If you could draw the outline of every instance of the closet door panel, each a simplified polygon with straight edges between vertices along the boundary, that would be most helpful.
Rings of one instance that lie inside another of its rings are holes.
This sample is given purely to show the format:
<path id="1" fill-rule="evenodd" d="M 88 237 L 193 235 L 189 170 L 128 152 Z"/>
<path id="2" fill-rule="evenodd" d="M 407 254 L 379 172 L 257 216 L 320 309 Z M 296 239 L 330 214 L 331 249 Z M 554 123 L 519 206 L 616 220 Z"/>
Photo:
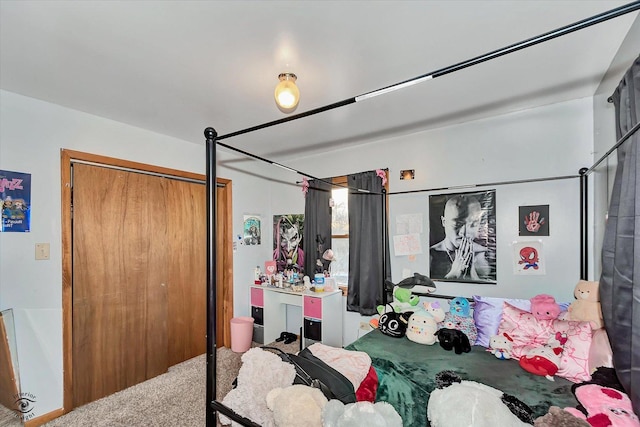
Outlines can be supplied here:
<path id="1" fill-rule="evenodd" d="M 206 241 L 207 237 L 206 222 L 206 186 L 202 184 L 173 180 L 168 183 L 167 200 L 168 198 L 167 221 L 170 256 L 168 286 L 168 307 L 169 365 L 171 366 L 206 352 L 206 296 L 207 292 L 206 277 Z"/>
<path id="2" fill-rule="evenodd" d="M 168 367 L 166 352 L 167 340 L 166 326 L 167 312 L 166 272 L 166 228 L 164 178 L 80 164 L 74 164 L 73 211 L 73 372 L 74 406 L 79 406 L 140 382 L 166 371 Z"/>

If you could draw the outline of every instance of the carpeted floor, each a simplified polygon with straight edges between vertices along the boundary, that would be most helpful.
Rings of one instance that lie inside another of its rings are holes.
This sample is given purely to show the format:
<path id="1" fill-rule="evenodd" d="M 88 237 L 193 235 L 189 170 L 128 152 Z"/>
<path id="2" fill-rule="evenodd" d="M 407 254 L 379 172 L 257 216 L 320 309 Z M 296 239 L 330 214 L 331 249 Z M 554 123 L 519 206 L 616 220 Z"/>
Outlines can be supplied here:
<path id="1" fill-rule="evenodd" d="M 80 407 L 44 425 L 48 427 L 177 427 L 205 426 L 206 366 L 206 355 L 201 355 L 170 368 L 168 372 L 152 379 Z M 226 347 L 217 350 L 217 366 L 216 399 L 220 402 L 232 387 L 232 382 L 236 378 L 241 365 L 241 354 L 235 353 Z M 0 410 L 0 426 L 20 426 L 21 424 L 11 412 Z M 289 353 L 296 353 L 299 349 L 299 341 L 289 344 L 278 342 L 270 343 L 269 346 L 280 348 Z M 253 347 L 261 345 L 254 343 Z"/>

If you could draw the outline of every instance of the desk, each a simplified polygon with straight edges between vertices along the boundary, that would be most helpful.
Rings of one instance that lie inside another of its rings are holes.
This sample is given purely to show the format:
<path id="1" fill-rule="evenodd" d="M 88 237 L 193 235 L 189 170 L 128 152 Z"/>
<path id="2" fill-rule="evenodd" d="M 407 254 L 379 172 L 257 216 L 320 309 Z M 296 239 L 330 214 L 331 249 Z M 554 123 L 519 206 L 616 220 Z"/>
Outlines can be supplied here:
<path id="1" fill-rule="evenodd" d="M 343 302 L 341 290 L 326 292 L 294 292 L 290 290 L 268 286 L 252 286 L 250 291 L 251 313 L 259 326 L 261 320 L 264 330 L 264 343 L 270 343 L 280 336 L 281 332 L 286 331 L 286 305 L 298 306 L 302 308 L 302 320 L 303 331 L 301 339 L 303 349 L 315 341 L 338 348 L 342 348 L 342 322 Z"/>

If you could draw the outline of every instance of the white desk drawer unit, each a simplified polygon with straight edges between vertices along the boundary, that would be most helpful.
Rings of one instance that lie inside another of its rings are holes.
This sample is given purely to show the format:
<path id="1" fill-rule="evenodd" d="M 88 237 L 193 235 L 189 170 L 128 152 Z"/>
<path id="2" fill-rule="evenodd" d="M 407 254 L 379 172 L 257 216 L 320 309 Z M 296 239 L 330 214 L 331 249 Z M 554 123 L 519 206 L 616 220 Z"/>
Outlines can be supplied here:
<path id="1" fill-rule="evenodd" d="M 336 347 L 342 347 L 342 325 L 343 299 L 341 290 L 317 293 L 307 291 L 300 293 L 284 289 L 266 286 L 252 286 L 250 296 L 252 317 L 261 318 L 264 329 L 264 343 L 270 343 L 280 336 L 281 332 L 286 331 L 286 306 L 290 305 L 302 307 L 302 315 L 301 324 L 303 331 L 302 344 L 303 348 L 318 340 L 324 344 Z"/>

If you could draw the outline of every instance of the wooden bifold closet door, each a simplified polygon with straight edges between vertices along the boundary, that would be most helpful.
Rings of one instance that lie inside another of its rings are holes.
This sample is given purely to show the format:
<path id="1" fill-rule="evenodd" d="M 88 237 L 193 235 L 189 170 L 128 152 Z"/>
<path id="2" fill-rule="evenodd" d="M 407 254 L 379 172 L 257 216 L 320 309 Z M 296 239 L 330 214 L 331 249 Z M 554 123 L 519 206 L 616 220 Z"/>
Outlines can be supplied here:
<path id="1" fill-rule="evenodd" d="M 166 372 L 169 366 L 206 352 L 206 185 L 145 174 L 77 163 L 73 167 L 73 220 L 72 231 L 73 253 L 73 406 L 77 407 Z"/>

